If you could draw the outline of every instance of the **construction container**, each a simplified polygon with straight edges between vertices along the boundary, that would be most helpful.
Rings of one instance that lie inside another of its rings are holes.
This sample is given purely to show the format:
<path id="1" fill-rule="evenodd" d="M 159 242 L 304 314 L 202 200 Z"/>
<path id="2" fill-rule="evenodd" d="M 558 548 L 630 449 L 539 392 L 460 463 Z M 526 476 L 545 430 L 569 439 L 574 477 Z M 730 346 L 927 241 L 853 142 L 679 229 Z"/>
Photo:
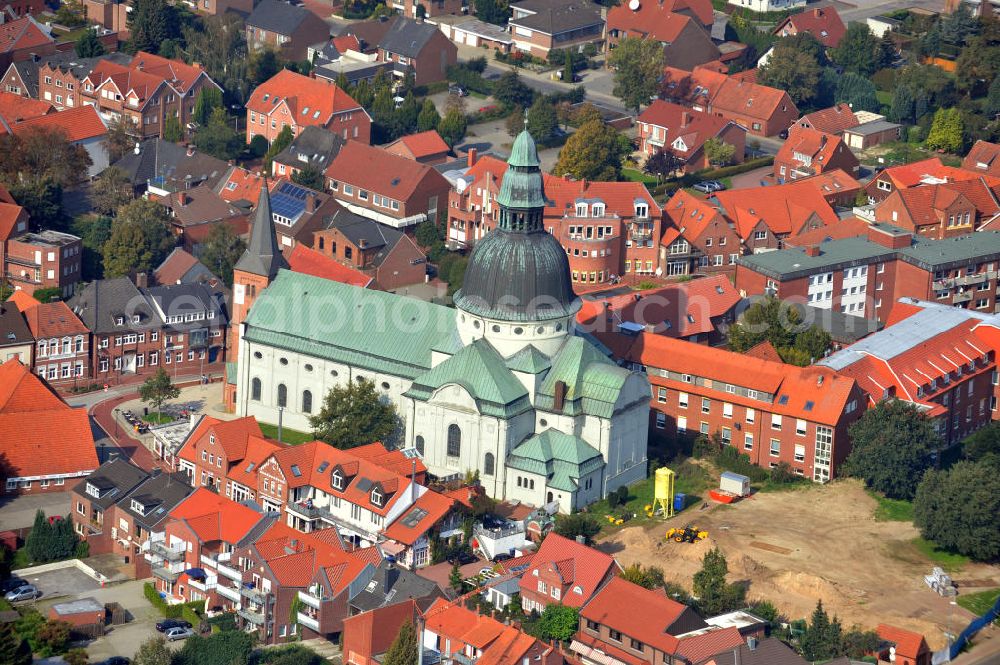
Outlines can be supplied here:
<path id="1" fill-rule="evenodd" d="M 686 494 L 682 493 L 676 493 L 674 497 L 674 510 L 678 512 L 682 511 L 685 508 Z"/>
<path id="2" fill-rule="evenodd" d="M 747 476 L 727 471 L 721 474 L 719 489 L 723 491 L 740 497 L 744 497 L 749 495 L 751 491 L 750 480 Z"/>

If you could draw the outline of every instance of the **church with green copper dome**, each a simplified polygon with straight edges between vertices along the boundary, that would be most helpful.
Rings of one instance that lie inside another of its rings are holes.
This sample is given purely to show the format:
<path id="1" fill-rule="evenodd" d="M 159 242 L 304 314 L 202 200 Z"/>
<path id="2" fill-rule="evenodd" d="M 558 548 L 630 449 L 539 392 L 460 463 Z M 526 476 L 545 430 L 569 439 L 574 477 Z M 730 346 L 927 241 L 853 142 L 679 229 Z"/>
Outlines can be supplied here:
<path id="1" fill-rule="evenodd" d="M 353 287 L 281 269 L 257 300 L 240 329 L 236 411 L 276 423 L 280 407 L 287 427 L 308 430 L 308 418 L 330 388 L 361 379 L 370 381 L 395 405 L 403 423 L 397 445 L 421 457 L 431 474 L 445 479 L 478 470 L 481 483 L 492 498 L 519 501 L 568 513 L 603 497 L 620 486 L 645 479 L 650 387 L 645 375 L 618 366 L 600 346 L 574 328 L 580 301 L 574 292 L 566 252 L 542 224 L 546 195 L 535 142 L 526 129 L 516 138 L 497 200 L 500 211 L 498 227 L 477 243 L 470 256 L 462 288 L 454 296 L 454 309 L 397 295 Z"/>

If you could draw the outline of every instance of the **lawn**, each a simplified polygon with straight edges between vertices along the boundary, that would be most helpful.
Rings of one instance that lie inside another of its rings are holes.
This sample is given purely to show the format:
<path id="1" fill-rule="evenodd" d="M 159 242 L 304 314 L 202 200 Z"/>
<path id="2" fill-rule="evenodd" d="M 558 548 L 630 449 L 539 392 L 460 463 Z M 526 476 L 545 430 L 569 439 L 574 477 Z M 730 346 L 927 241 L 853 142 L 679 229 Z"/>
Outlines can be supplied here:
<path id="1" fill-rule="evenodd" d="M 607 518 L 611 514 L 633 513 L 636 517 L 625 522 L 624 526 L 644 525 L 652 521 L 661 521 L 661 517 L 657 516 L 651 519 L 646 516 L 645 506 L 653 504 L 654 482 L 651 477 L 629 487 L 629 498 L 627 502 L 612 509 L 606 499 L 590 505 L 587 511 L 597 517 L 602 526 L 611 528 Z M 677 472 L 675 483 L 675 491 L 686 495 L 685 511 L 702 502 L 702 496 L 711 483 L 710 475 L 704 468 L 688 460 L 679 463 L 668 465 Z"/>
<path id="2" fill-rule="evenodd" d="M 149 414 L 142 417 L 144 421 L 151 425 L 159 425 L 173 422 L 176 418 L 170 414 L 164 413 L 158 413 L 154 411 L 149 413 Z"/>
<path id="3" fill-rule="evenodd" d="M 876 492 L 868 491 L 869 495 L 877 501 L 878 505 L 875 512 L 875 520 L 883 522 L 888 521 L 912 522 L 914 514 L 912 502 L 901 500 L 895 500 L 887 498 Z"/>
<path id="4" fill-rule="evenodd" d="M 651 176 L 637 169 L 622 168 L 622 175 L 627 181 L 634 182 L 640 182 L 650 186 L 658 184 L 657 178 L 655 176 Z"/>
<path id="5" fill-rule="evenodd" d="M 960 554 L 947 551 L 939 548 L 936 544 L 921 537 L 913 539 L 912 543 L 919 552 L 948 572 L 953 572 L 958 570 L 970 562 L 969 558 Z"/>
<path id="6" fill-rule="evenodd" d="M 956 600 L 959 605 L 972 612 L 977 616 L 981 616 L 991 609 L 1000 596 L 1000 588 L 969 594 L 959 595 Z"/>
<path id="7" fill-rule="evenodd" d="M 311 433 L 306 433 L 291 429 L 287 427 L 282 427 L 282 442 L 292 445 L 297 445 L 308 442 L 315 440 Z M 277 440 L 278 438 L 278 429 L 276 425 L 260 422 L 259 426 L 264 437 Z"/>

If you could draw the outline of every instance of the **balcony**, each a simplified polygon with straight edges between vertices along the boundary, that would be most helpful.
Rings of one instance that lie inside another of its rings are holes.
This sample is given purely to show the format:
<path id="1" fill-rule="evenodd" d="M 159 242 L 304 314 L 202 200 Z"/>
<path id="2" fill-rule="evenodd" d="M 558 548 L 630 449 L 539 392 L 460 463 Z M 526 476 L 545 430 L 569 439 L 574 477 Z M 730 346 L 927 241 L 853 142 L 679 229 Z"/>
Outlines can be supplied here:
<path id="1" fill-rule="evenodd" d="M 227 577 L 238 582 L 242 581 L 243 575 L 241 571 L 226 565 L 219 561 L 216 567 L 219 575 Z"/>
<path id="2" fill-rule="evenodd" d="M 334 515 L 327 509 L 315 506 L 307 506 L 300 502 L 289 502 L 285 507 L 289 512 L 306 520 L 311 521 L 319 519 L 328 525 L 338 529 L 342 533 L 347 533 L 372 542 L 378 542 L 378 532 L 364 529 L 351 522 Z"/>
<path id="3" fill-rule="evenodd" d="M 298 591 L 298 599 L 304 604 L 314 609 L 319 609 L 322 599 L 305 591 Z"/>
<path id="4" fill-rule="evenodd" d="M 191 587 L 203 592 L 210 591 L 217 588 L 218 577 L 214 575 L 208 575 L 204 581 L 197 580 L 193 578 L 189 580 L 189 584 Z"/>
<path id="5" fill-rule="evenodd" d="M 296 619 L 299 624 L 312 630 L 320 633 L 320 625 L 318 619 L 298 611 Z"/>
<path id="6" fill-rule="evenodd" d="M 230 552 L 224 552 L 217 555 L 211 555 L 201 554 L 200 560 L 202 564 L 211 568 L 216 568 L 219 562 L 226 562 L 231 559 L 232 553 Z"/>
<path id="7" fill-rule="evenodd" d="M 258 625 L 263 625 L 265 621 L 265 617 L 264 614 L 240 608 L 237 612 L 242 618 L 251 623 Z"/>
<path id="8" fill-rule="evenodd" d="M 241 597 L 239 589 L 234 587 L 221 584 L 217 584 L 215 590 L 217 594 L 235 603 L 240 603 Z"/>
<path id="9" fill-rule="evenodd" d="M 184 559 L 185 549 L 182 547 L 167 547 L 163 541 L 158 541 L 151 543 L 150 548 L 152 553 L 172 562 L 180 561 Z"/>
<path id="10" fill-rule="evenodd" d="M 153 565 L 151 569 L 153 575 L 159 578 L 172 583 L 178 579 L 182 571 L 178 568 L 173 570 L 173 567 L 165 567 L 158 565 Z"/>
<path id="11" fill-rule="evenodd" d="M 967 291 L 967 292 L 953 295 L 953 303 L 957 304 L 967 302 L 972 300 L 973 296 L 973 291 Z"/>
<path id="12" fill-rule="evenodd" d="M 240 590 L 240 595 L 247 598 L 253 602 L 262 605 L 266 602 L 269 594 L 266 593 L 258 589 L 245 586 L 246 585 L 241 585 Z"/>

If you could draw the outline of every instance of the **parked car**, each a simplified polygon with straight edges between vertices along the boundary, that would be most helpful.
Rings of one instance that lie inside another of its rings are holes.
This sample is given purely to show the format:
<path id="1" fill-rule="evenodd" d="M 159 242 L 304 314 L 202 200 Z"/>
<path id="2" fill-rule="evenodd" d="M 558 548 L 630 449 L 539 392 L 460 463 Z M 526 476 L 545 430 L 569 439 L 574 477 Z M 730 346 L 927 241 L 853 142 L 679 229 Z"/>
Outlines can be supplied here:
<path id="1" fill-rule="evenodd" d="M 448 559 L 448 563 L 454 564 L 465 565 L 477 561 L 478 559 L 475 555 L 467 551 L 461 551 Z"/>
<path id="2" fill-rule="evenodd" d="M 693 187 L 695 190 L 706 194 L 710 194 L 715 192 L 724 190 L 726 187 L 719 182 L 714 180 L 710 180 L 697 183 Z"/>
<path id="3" fill-rule="evenodd" d="M 3 582 L 0 586 L 0 592 L 5 594 L 10 591 L 29 585 L 29 582 L 20 578 L 13 577 Z"/>
<path id="4" fill-rule="evenodd" d="M 155 626 L 157 631 L 162 632 L 168 631 L 174 628 L 190 628 L 193 626 L 190 622 L 180 619 L 166 619 L 160 622 L 157 622 Z"/>
<path id="5" fill-rule="evenodd" d="M 36 587 L 30 584 L 27 584 L 11 591 L 5 595 L 5 599 L 9 602 L 20 602 L 38 599 L 42 594 Z"/>
<path id="6" fill-rule="evenodd" d="M 167 641 L 173 641 L 185 639 L 194 635 L 194 631 L 190 628 L 178 627 L 168 629 L 164 636 Z"/>
<path id="7" fill-rule="evenodd" d="M 102 665 L 130 665 L 131 662 L 129 658 L 121 656 L 113 656 L 103 661 Z"/>
<path id="8" fill-rule="evenodd" d="M 450 85 L 448 89 L 449 94 L 452 94 L 460 97 L 464 97 L 468 95 L 468 91 L 459 85 Z"/>
<path id="9" fill-rule="evenodd" d="M 515 558 L 511 554 L 507 553 L 498 553 L 493 559 L 494 562 L 499 562 Z"/>

